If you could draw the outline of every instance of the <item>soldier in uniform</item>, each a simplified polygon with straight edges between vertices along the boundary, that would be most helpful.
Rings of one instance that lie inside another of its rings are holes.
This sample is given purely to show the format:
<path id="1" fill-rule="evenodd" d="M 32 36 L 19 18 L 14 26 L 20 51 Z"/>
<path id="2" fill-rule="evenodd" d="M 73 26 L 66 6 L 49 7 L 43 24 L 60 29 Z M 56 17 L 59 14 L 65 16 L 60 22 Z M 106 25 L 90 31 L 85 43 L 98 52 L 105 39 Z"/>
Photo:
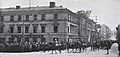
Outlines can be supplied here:
<path id="1" fill-rule="evenodd" d="M 118 45 L 119 55 L 120 57 L 120 23 L 117 28 L 116 26 L 117 33 L 116 37 Z"/>
<path id="2" fill-rule="evenodd" d="M 105 40 L 104 42 L 107 52 L 106 56 L 108 53 L 109 55 L 109 49 L 110 49 L 112 44 L 111 40 Z"/>

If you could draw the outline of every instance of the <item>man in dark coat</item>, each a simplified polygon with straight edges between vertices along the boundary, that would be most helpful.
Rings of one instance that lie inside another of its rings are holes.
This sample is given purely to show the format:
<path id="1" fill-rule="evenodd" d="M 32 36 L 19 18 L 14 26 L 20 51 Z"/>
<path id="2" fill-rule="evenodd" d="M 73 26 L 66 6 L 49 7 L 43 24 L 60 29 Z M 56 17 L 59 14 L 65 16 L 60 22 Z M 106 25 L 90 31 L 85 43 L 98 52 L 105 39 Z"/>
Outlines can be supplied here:
<path id="1" fill-rule="evenodd" d="M 116 37 L 118 45 L 119 55 L 120 57 L 120 25 L 117 26 L 119 27 L 116 27 L 117 32 Z"/>

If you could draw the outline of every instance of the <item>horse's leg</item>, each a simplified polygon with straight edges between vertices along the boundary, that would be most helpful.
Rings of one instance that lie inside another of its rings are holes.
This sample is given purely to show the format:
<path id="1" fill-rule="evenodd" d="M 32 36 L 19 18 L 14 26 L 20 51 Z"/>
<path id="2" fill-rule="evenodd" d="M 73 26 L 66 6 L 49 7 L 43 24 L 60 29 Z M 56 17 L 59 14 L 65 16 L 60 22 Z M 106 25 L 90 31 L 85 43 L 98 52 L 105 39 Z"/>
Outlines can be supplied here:
<path id="1" fill-rule="evenodd" d="M 53 54 L 53 49 L 52 52 L 51 54 Z"/>
<path id="2" fill-rule="evenodd" d="M 98 52 L 100 47 L 101 46 L 98 46 Z"/>
<path id="3" fill-rule="evenodd" d="M 69 52 L 69 48 L 67 48 L 68 53 Z"/>
<path id="4" fill-rule="evenodd" d="M 83 52 L 85 52 L 85 47 L 83 47 Z"/>
<path id="5" fill-rule="evenodd" d="M 72 52 L 74 52 L 74 48 L 72 48 Z"/>
<path id="6" fill-rule="evenodd" d="M 77 52 L 77 47 L 76 49 L 75 47 L 76 51 L 74 52 Z"/>
<path id="7" fill-rule="evenodd" d="M 55 50 L 56 55 L 57 54 L 57 50 Z"/>
<path id="8" fill-rule="evenodd" d="M 87 46 L 85 49 L 85 52 L 87 52 L 87 48 L 86 50 Z"/>
<path id="9" fill-rule="evenodd" d="M 91 46 L 91 51 L 93 51 L 93 46 Z"/>
<path id="10" fill-rule="evenodd" d="M 93 52 L 95 50 L 95 46 L 93 46 Z"/>
<path id="11" fill-rule="evenodd" d="M 109 48 L 107 46 L 107 54 L 109 54 Z"/>
<path id="12" fill-rule="evenodd" d="M 84 47 L 82 47 L 82 52 L 84 52 Z"/>
<path id="13" fill-rule="evenodd" d="M 79 47 L 79 52 L 81 52 L 81 47 Z"/>
<path id="14" fill-rule="evenodd" d="M 67 47 L 66 50 L 67 48 L 67 52 L 69 52 L 69 49 Z"/>
<path id="15" fill-rule="evenodd" d="M 83 50 L 82 46 L 81 48 L 80 46 L 80 52 L 84 51 Z"/>
<path id="16" fill-rule="evenodd" d="M 77 53 L 78 49 L 76 46 L 76 51 Z"/>
<path id="17" fill-rule="evenodd" d="M 61 49 L 59 49 L 59 53 L 61 53 Z"/>
<path id="18" fill-rule="evenodd" d="M 66 47 L 67 51 L 68 53 L 69 51 L 69 47 Z"/>

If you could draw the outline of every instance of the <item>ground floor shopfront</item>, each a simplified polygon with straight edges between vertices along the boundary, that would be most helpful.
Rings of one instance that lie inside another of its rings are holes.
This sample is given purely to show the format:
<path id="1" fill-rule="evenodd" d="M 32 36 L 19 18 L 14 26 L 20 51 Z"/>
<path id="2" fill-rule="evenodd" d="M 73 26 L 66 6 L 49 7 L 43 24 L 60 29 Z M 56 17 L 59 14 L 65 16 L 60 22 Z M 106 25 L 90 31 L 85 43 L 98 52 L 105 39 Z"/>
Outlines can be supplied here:
<path id="1" fill-rule="evenodd" d="M 74 34 L 70 34 L 56 33 L 48 33 L 46 34 L 32 34 L 20 35 L 16 34 L 8 35 L 0 35 L 0 41 L 1 43 L 8 42 L 23 42 L 21 41 L 26 42 L 42 42 L 40 43 L 45 42 L 56 42 L 54 41 L 63 42 L 67 42 L 65 41 L 70 42 L 76 42 L 80 41 L 85 42 L 89 42 L 90 41 L 91 42 L 96 41 L 100 41 L 101 39 L 102 38 L 97 38 L 92 35 L 90 38 L 87 36 L 81 36 L 79 39 L 77 33 L 76 35 Z"/>
<path id="2" fill-rule="evenodd" d="M 40 43 L 45 42 L 52 42 L 56 41 L 61 42 L 66 41 L 70 41 L 71 38 L 71 41 L 78 41 L 74 39 L 78 38 L 78 35 L 72 35 L 66 34 L 62 34 L 58 33 L 60 34 L 56 33 L 49 33 L 47 34 L 30 34 L 22 35 L 18 34 L 20 35 L 17 34 L 5 35 L 0 36 L 0 41 L 1 43 L 6 42 L 23 42 L 21 41 L 26 42 L 42 42 Z"/>

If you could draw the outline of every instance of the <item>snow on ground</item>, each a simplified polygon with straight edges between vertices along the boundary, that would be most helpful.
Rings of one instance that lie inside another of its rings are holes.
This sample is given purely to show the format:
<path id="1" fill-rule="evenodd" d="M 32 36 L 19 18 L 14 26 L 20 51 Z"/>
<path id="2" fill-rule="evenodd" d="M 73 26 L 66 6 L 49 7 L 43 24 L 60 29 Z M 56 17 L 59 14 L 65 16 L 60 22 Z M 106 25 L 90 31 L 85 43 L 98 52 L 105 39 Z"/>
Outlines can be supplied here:
<path id="1" fill-rule="evenodd" d="M 55 54 L 51 54 L 51 50 L 50 52 L 45 52 L 45 53 L 41 51 L 40 52 L 36 52 L 24 53 L 0 53 L 0 57 L 116 57 L 117 55 L 118 54 L 111 53 L 107 55 L 104 54 L 106 54 L 106 50 L 94 51 L 87 50 L 87 52 L 81 53 L 67 53 L 67 51 L 62 51 L 61 55 L 59 52 L 57 54 L 53 53 Z M 88 47 L 88 49 L 89 49 L 89 48 Z"/>
<path id="2" fill-rule="evenodd" d="M 118 49 L 118 45 L 119 44 L 115 43 L 111 46 L 110 53 L 113 54 L 118 54 L 119 53 Z"/>

